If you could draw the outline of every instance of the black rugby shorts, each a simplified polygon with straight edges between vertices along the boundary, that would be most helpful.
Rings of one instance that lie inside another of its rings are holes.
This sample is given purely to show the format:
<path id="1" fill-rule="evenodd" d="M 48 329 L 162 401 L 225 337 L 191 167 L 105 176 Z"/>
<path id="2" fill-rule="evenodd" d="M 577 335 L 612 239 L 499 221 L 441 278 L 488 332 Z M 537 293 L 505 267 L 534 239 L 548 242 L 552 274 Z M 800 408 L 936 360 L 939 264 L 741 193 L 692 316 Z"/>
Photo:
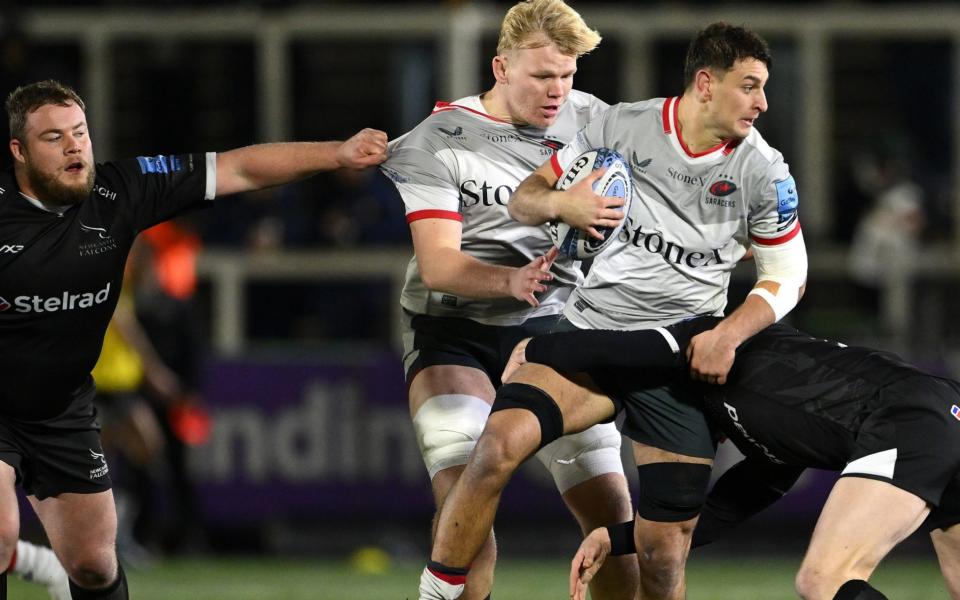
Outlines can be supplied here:
<path id="1" fill-rule="evenodd" d="M 17 480 L 28 494 L 40 500 L 64 493 L 96 493 L 111 489 L 109 471 L 100 440 L 97 413 L 92 401 L 95 390 L 91 385 L 90 392 L 78 396 L 61 415 L 44 421 L 23 421 L 0 415 L 0 460 L 12 466 L 16 472 Z"/>

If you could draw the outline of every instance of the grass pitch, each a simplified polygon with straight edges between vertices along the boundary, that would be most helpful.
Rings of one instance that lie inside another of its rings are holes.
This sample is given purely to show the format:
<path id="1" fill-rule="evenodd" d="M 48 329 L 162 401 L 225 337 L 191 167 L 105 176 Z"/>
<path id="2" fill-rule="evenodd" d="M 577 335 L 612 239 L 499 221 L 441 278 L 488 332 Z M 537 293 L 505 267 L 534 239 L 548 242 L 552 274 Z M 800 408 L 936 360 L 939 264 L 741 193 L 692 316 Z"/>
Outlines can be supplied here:
<path id="1" fill-rule="evenodd" d="M 203 558 L 163 562 L 150 569 L 128 573 L 132 599 L 138 600 L 416 600 L 420 564 L 385 565 L 381 574 L 363 574 L 344 561 L 261 558 Z M 787 600 L 796 598 L 793 592 L 793 577 L 801 558 L 753 558 L 745 556 L 727 560 L 692 560 L 688 570 L 688 597 L 693 600 Z M 562 600 L 567 598 L 567 564 L 564 559 L 520 560 L 505 558 L 498 569 L 494 597 L 530 600 Z M 883 564 L 871 581 L 888 596 L 900 600 L 931 600 L 949 598 L 934 557 L 925 558 L 897 558 Z M 48 600 L 44 589 L 10 577 L 9 598 L 17 600 Z"/>

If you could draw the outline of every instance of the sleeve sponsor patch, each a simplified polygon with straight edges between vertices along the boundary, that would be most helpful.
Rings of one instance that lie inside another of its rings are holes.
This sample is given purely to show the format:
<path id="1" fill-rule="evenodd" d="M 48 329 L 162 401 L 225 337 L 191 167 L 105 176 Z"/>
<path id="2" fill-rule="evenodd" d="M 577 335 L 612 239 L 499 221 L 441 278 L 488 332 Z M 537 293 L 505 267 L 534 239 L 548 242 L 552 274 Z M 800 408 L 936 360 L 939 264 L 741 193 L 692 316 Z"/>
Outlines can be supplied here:
<path id="1" fill-rule="evenodd" d="M 182 163 L 179 157 L 172 155 L 159 155 L 151 157 L 140 156 L 135 159 L 139 162 L 140 169 L 142 174 L 155 173 L 169 174 L 170 173 L 181 171 L 183 167 Z"/>
<path id="2" fill-rule="evenodd" d="M 776 188 L 778 204 L 777 209 L 782 218 L 796 212 L 799 204 L 799 199 L 794 178 L 789 175 L 785 180 L 774 182 Z"/>

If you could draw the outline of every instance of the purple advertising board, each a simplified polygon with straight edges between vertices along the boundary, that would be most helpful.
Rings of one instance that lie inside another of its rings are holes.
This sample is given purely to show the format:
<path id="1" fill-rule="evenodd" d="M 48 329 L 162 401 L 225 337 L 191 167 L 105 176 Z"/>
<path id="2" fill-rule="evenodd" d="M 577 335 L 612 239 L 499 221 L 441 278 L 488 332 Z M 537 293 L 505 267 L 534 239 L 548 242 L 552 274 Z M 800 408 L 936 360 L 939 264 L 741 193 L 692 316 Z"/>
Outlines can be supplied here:
<path id="1" fill-rule="evenodd" d="M 387 350 L 290 360 L 244 358 L 217 361 L 209 366 L 204 394 L 214 419 L 211 440 L 192 452 L 191 469 L 197 478 L 205 520 L 223 523 L 253 523 L 270 519 L 321 517 L 325 519 L 376 517 L 430 519 L 433 503 L 428 480 L 409 418 L 401 361 L 395 353 Z M 498 514 L 502 517 L 545 518 L 566 513 L 549 475 L 536 460 L 529 461 L 513 479 L 505 492 Z M 797 486 L 799 493 L 791 494 L 772 510 L 775 517 L 811 519 L 819 509 L 835 475 L 810 470 Z M 628 476 L 634 475 L 628 461 Z"/>
<path id="2" fill-rule="evenodd" d="M 209 365 L 204 395 L 213 417 L 211 441 L 192 452 L 191 469 L 197 479 L 205 518 L 214 522 L 254 521 L 267 518 L 320 516 L 324 518 L 376 516 L 430 517 L 433 503 L 428 479 L 410 421 L 401 361 L 393 352 L 387 351 L 326 358 L 275 361 L 250 359 L 222 360 Z M 503 506 L 504 515 L 564 511 L 547 472 L 538 464 L 525 466 L 511 484 Z"/>

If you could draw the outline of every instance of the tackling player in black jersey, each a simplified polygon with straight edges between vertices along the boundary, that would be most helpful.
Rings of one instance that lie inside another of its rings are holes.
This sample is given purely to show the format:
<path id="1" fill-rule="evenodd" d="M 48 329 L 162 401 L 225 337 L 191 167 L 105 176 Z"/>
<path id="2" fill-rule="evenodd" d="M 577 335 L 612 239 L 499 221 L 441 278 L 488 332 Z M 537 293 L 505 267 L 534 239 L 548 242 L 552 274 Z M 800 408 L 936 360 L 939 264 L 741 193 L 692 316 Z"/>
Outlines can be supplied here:
<path id="1" fill-rule="evenodd" d="M 0 173 L 0 564 L 8 564 L 17 540 L 20 521 L 14 486 L 21 483 L 69 577 L 73 600 L 128 598 L 127 585 L 115 554 L 116 513 L 93 404 L 94 385 L 90 375 L 120 292 L 123 269 L 131 245 L 138 232 L 191 208 L 210 204 L 215 197 L 282 184 L 323 171 L 341 167 L 362 168 L 380 163 L 386 157 L 386 136 L 382 132 L 365 129 L 345 142 L 261 144 L 220 153 L 164 155 L 95 164 L 82 100 L 72 89 L 50 80 L 19 87 L 7 99 L 14 169 Z M 5 598 L 5 581 L 0 574 L 0 588 Z"/>
<path id="2" fill-rule="evenodd" d="M 747 456 L 725 473 L 712 489 L 694 540 L 705 542 L 780 498 L 807 467 L 843 471 L 821 514 L 796 581 L 797 591 L 807 600 L 880 600 L 886 597 L 866 583 L 879 561 L 926 520 L 953 600 L 960 600 L 960 461 L 960 383 L 926 374 L 891 354 L 867 348 L 851 347 L 815 338 L 780 324 L 765 329 L 740 347 L 725 386 L 701 385 L 704 408 L 713 426 Z M 504 375 L 505 379 L 523 362 L 535 362 L 569 372 L 603 369 L 647 369 L 651 382 L 684 374 L 689 338 L 717 323 L 715 318 L 699 318 L 659 329 L 627 332 L 579 331 L 538 336 L 518 345 Z M 616 542 L 615 553 L 633 552 L 633 537 L 622 530 L 595 530 L 583 543 L 572 566 L 571 596 L 582 599 L 585 584 Z M 628 421 L 645 407 L 623 405 Z"/>

